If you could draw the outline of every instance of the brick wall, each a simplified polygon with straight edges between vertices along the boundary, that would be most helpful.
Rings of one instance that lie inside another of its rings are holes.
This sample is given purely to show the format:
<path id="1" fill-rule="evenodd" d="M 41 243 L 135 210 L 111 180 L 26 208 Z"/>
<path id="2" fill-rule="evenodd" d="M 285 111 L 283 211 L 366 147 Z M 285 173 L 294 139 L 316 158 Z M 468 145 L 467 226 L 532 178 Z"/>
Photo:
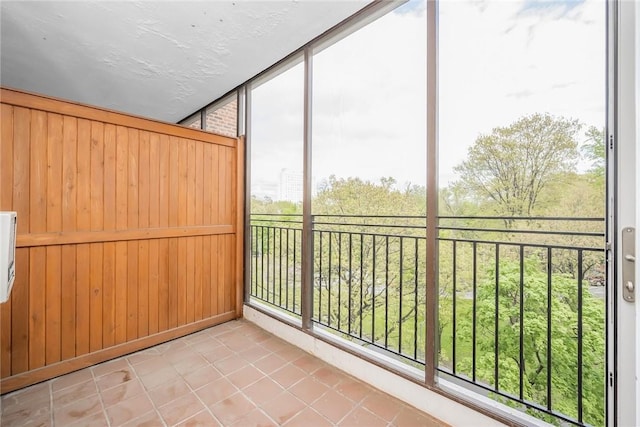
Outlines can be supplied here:
<path id="1" fill-rule="evenodd" d="M 205 130 L 226 136 L 233 137 L 237 137 L 237 98 L 234 98 L 224 105 L 216 109 L 211 109 L 206 112 L 206 119 Z"/>

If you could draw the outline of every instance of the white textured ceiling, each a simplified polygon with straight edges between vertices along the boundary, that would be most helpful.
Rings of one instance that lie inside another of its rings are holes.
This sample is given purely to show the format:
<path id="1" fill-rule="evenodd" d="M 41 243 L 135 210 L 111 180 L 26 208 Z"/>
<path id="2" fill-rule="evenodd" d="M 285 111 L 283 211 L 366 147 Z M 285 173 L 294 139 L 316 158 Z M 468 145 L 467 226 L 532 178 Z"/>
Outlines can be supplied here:
<path id="1" fill-rule="evenodd" d="M 315 1 L 209 1 L 187 2 L 145 1 L 1 1 L 0 81 L 2 85 L 171 122 L 175 122 L 212 101 L 266 68 L 366 5 L 369 0 Z"/>

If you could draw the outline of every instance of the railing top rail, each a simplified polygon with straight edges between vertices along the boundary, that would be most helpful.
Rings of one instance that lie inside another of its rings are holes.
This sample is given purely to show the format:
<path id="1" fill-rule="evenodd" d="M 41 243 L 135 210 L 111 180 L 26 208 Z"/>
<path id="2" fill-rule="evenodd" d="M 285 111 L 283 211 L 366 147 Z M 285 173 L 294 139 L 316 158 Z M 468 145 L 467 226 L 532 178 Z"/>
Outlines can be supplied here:
<path id="1" fill-rule="evenodd" d="M 427 217 L 424 215 L 370 215 L 348 214 L 317 214 L 313 217 L 322 218 L 384 218 L 395 219 L 399 218 L 410 219 L 424 219 Z"/>
<path id="2" fill-rule="evenodd" d="M 540 248 L 546 248 L 568 250 L 578 250 L 600 252 L 604 252 L 606 248 L 602 247 L 572 246 L 552 244 L 548 244 L 527 242 L 515 242 L 492 240 L 483 240 L 463 238 L 438 237 L 439 241 L 452 241 L 470 243 L 495 245 L 496 244 L 503 246 L 516 246 Z"/>
<path id="3" fill-rule="evenodd" d="M 440 219 L 458 219 L 481 220 L 525 220 L 530 221 L 534 220 L 539 221 L 585 221 L 604 222 L 606 218 L 602 217 L 557 217 L 551 216 L 547 217 L 541 216 L 517 217 L 499 216 L 451 216 L 443 215 L 437 217 Z"/>
<path id="4" fill-rule="evenodd" d="M 397 228 L 418 229 L 425 229 L 427 225 L 419 225 L 397 224 L 384 224 L 350 223 L 328 222 L 314 222 L 313 225 L 324 225 L 347 226 L 373 227 L 388 228 Z"/>
<path id="5" fill-rule="evenodd" d="M 288 220 L 268 219 L 253 219 L 252 221 L 256 222 L 265 223 L 285 223 L 302 224 L 303 222 L 304 221 Z"/>
<path id="6" fill-rule="evenodd" d="M 278 216 L 283 217 L 281 216 L 290 217 L 301 217 L 304 215 L 300 214 L 296 214 L 278 213 L 250 213 L 250 216 Z"/>
<path id="7" fill-rule="evenodd" d="M 452 220 L 456 219 L 475 220 L 498 220 L 521 221 L 574 221 L 597 222 L 605 222 L 605 217 L 570 217 L 548 216 L 529 216 L 525 217 L 519 216 L 465 216 L 439 215 L 438 219 Z M 371 215 L 355 214 L 314 214 L 313 217 L 320 218 L 379 218 L 396 219 L 400 218 L 405 219 L 425 219 L 427 215 L 381 215 L 375 214 Z M 292 217 L 302 217 L 304 214 L 272 213 L 250 213 L 250 216 L 269 216 Z"/>
<path id="8" fill-rule="evenodd" d="M 484 232 L 482 233 L 490 232 L 524 234 L 558 235 L 569 236 L 598 237 L 605 237 L 605 232 L 586 232 L 576 231 L 536 230 L 514 229 L 505 229 L 483 228 L 459 227 L 438 226 L 439 230 L 463 231 Z"/>

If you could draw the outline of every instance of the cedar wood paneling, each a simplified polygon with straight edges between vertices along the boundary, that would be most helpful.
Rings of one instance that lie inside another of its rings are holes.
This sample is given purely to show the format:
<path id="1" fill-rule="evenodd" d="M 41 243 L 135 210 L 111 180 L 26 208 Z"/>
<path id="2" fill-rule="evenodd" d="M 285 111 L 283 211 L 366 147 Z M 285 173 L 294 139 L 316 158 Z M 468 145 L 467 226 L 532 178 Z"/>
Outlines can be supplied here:
<path id="1" fill-rule="evenodd" d="M 0 374 L 3 393 L 183 335 L 241 315 L 242 197 L 243 141 L 186 128 L 2 88 L 1 96 L 0 187 L 0 210 L 18 211 L 16 279 L 9 302 L 0 305 Z"/>

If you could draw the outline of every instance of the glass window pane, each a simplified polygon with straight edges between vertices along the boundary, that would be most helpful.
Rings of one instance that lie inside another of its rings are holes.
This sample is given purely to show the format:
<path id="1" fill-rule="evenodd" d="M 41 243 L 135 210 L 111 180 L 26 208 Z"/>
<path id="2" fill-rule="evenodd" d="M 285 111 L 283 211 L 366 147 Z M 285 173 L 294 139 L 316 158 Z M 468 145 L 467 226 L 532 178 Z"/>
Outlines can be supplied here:
<path id="1" fill-rule="evenodd" d="M 314 272 L 314 320 L 330 330 L 414 367 L 420 367 L 424 360 L 426 250 L 424 234 L 426 203 L 426 10 L 424 1 L 409 1 L 331 45 L 314 53 L 313 62 L 313 158 Z"/>
<path id="2" fill-rule="evenodd" d="M 440 371 L 472 382 L 500 401 L 557 425 L 573 423 L 605 425 L 605 344 L 604 167 L 606 3 L 599 0 L 569 1 L 490 1 L 439 2 L 439 123 L 440 239 L 439 243 Z"/>

